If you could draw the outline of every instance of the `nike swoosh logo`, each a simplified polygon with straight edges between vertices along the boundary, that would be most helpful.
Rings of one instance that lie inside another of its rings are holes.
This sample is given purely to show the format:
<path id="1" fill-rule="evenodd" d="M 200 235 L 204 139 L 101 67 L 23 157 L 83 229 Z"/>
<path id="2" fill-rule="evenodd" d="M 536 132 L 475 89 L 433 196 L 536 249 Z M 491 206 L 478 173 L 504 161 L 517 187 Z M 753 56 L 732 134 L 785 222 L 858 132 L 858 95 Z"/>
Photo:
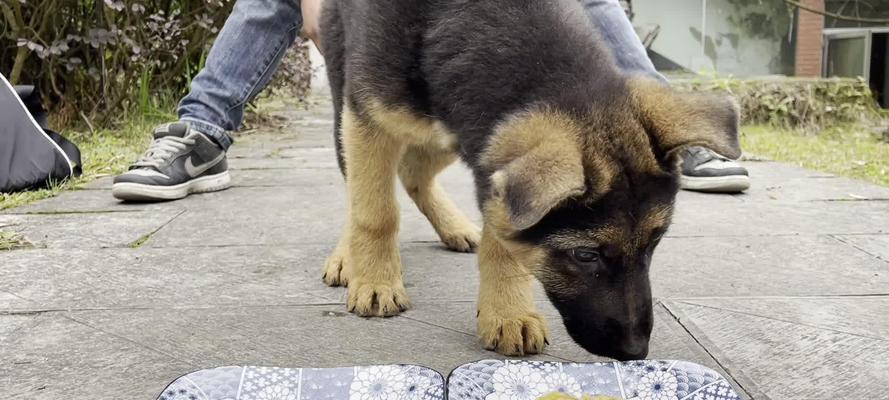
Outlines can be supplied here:
<path id="1" fill-rule="evenodd" d="M 193 163 L 193 157 L 189 156 L 184 165 L 186 171 L 190 177 L 195 178 L 214 166 L 223 159 L 226 153 L 222 153 L 214 159 L 209 162 L 203 164 L 199 166 L 195 166 Z"/>

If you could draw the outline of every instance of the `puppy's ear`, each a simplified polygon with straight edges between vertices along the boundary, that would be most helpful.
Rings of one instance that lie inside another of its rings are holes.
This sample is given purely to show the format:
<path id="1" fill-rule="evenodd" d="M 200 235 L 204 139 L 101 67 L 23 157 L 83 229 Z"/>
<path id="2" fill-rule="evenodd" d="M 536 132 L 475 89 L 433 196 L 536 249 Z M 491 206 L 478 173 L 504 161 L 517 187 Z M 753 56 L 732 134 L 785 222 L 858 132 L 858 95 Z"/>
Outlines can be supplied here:
<path id="1" fill-rule="evenodd" d="M 742 156 L 738 137 L 740 116 L 739 105 L 727 95 L 708 93 L 678 92 L 657 81 L 645 78 L 637 78 L 630 81 L 635 106 L 657 152 L 667 157 L 688 146 L 698 145 L 706 147 L 734 160 Z"/>
<path id="2" fill-rule="evenodd" d="M 530 228 L 537 224 L 554 208 L 566 199 L 583 194 L 585 190 L 583 168 L 579 159 L 572 159 L 569 155 L 538 149 L 512 162 L 505 167 L 494 173 L 491 179 L 495 198 L 503 202 L 513 229 L 522 230 Z"/>
<path id="3" fill-rule="evenodd" d="M 553 209 L 566 199 L 583 194 L 586 190 L 581 151 L 576 126 L 568 117 L 542 112 L 522 115 L 502 125 L 490 143 L 483 162 L 496 171 L 491 177 L 492 199 L 500 205 L 512 230 L 522 230 L 530 228 L 537 224 Z"/>

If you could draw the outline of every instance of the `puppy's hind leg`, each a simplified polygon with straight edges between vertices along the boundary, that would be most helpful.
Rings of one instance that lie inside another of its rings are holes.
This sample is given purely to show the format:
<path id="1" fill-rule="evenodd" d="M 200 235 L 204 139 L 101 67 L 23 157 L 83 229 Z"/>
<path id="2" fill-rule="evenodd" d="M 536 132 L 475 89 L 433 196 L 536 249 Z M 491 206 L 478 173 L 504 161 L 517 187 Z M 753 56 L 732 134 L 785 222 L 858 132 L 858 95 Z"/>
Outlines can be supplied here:
<path id="1" fill-rule="evenodd" d="M 347 238 L 349 255 L 347 259 L 351 266 L 352 275 L 349 281 L 348 309 L 361 316 L 394 316 L 407 309 L 410 305 L 403 283 L 398 243 L 399 212 L 395 191 L 395 183 L 398 164 L 405 145 L 394 135 L 379 128 L 377 124 L 367 121 L 346 107 L 343 114 L 344 151 L 347 164 L 347 184 L 350 208 Z"/>
<path id="2" fill-rule="evenodd" d="M 399 175 L 407 192 L 421 211 L 427 218 L 445 245 L 452 250 L 462 252 L 474 252 L 480 240 L 480 229 L 468 219 L 465 215 L 453 202 L 438 183 L 435 178 L 441 171 L 456 160 L 457 156 L 451 151 L 432 145 L 417 145 L 408 148 L 399 166 Z"/>

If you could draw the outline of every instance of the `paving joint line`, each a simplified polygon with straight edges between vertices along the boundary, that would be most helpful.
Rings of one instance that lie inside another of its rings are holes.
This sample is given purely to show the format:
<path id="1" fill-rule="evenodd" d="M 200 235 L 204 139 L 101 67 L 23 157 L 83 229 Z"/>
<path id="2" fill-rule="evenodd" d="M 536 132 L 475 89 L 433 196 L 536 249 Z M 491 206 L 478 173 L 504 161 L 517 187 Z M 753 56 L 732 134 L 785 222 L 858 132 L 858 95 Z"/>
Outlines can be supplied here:
<path id="1" fill-rule="evenodd" d="M 660 299 L 668 301 L 685 301 L 708 300 L 771 300 L 794 299 L 832 299 L 855 298 L 880 298 L 889 297 L 889 293 L 872 293 L 868 294 L 838 294 L 816 295 L 777 296 L 705 296 L 683 297 L 657 297 Z"/>
<path id="2" fill-rule="evenodd" d="M 182 310 L 186 311 L 219 309 L 220 310 L 229 310 L 263 308 L 280 308 L 303 309 L 340 306 L 345 307 L 345 301 L 336 301 L 316 295 L 309 295 L 328 302 L 305 304 L 307 303 L 279 303 L 257 304 L 212 304 L 177 306 L 172 305 L 162 306 L 96 307 L 68 307 L 46 308 L 24 308 L 0 310 L 0 316 L 23 316 L 50 313 L 89 312 L 104 311 L 116 312 L 121 311 L 150 311 L 173 310 Z M 462 304 L 473 304 L 475 300 L 438 300 L 436 301 L 428 301 L 416 302 L 417 305 Z"/>
<path id="3" fill-rule="evenodd" d="M 889 260 L 883 258 L 879 255 L 871 252 L 859 246 L 844 239 L 838 235 L 828 235 L 833 239 L 845 245 L 849 246 L 874 258 L 887 264 L 889 264 Z"/>
<path id="4" fill-rule="evenodd" d="M 54 216 L 77 215 L 97 215 L 114 214 L 137 213 L 148 211 L 144 209 L 138 210 L 123 210 L 101 209 L 99 210 L 68 210 L 46 211 L 31 211 L 7 213 L 3 215 L 28 216 Z M 97 189 L 93 191 L 103 190 L 107 190 L 105 189 Z"/>
<path id="5" fill-rule="evenodd" d="M 684 321 L 682 317 L 679 310 L 674 310 L 667 302 L 661 302 L 661 304 L 668 313 L 709 357 L 722 369 L 726 372 L 744 393 L 749 399 L 766 400 L 770 398 L 760 391 L 754 382 L 743 373 L 740 368 L 736 369 L 733 364 L 729 366 L 729 362 L 719 359 L 720 354 L 715 354 L 707 345 L 717 348 L 714 344 L 710 343 L 702 331 L 697 334 L 692 331 L 701 331 L 690 321 Z"/>
<path id="6" fill-rule="evenodd" d="M 127 247 L 133 249 L 137 249 L 142 247 L 157 233 L 162 229 L 167 226 L 174 221 L 179 217 L 187 212 L 187 210 L 181 210 L 181 211 L 157 228 L 150 232 L 140 237 L 136 240 L 130 243 Z"/>
<path id="7" fill-rule="evenodd" d="M 99 328 L 85 321 L 78 320 L 72 316 L 63 314 L 63 317 L 76 323 L 91 329 L 117 338 L 161 355 L 163 355 L 172 359 L 186 364 L 193 368 L 197 368 L 198 364 L 178 357 L 165 351 L 158 349 L 122 335 Z"/>
<path id="8" fill-rule="evenodd" d="M 730 313 L 765 319 L 767 320 L 781 322 L 793 325 L 800 326 L 842 334 L 862 338 L 885 342 L 889 341 L 889 339 L 841 330 L 828 327 L 793 321 L 781 318 L 772 317 L 750 312 L 736 310 L 728 308 L 702 304 L 685 301 L 679 301 L 678 303 L 714 310 L 724 311 Z"/>

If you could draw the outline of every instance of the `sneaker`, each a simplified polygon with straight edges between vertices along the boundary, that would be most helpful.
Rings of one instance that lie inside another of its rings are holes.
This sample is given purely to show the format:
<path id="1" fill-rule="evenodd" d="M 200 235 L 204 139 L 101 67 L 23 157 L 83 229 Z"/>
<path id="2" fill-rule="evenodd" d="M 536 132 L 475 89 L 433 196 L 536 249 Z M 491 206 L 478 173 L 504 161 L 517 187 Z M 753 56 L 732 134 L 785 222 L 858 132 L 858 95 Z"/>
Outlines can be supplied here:
<path id="1" fill-rule="evenodd" d="M 113 196 L 123 201 L 159 201 L 181 199 L 193 193 L 204 193 L 227 189 L 230 185 L 231 179 L 228 171 L 225 151 L 210 138 L 182 123 L 172 123 L 159 126 L 154 133 L 154 141 L 140 159 L 130 167 L 129 171 L 115 178 L 112 190 Z"/>
<path id="2" fill-rule="evenodd" d="M 717 193 L 738 193 L 747 190 L 750 186 L 750 181 L 748 171 L 737 163 L 708 149 L 698 146 L 694 146 L 682 151 L 681 177 L 680 182 L 683 190 Z"/>

